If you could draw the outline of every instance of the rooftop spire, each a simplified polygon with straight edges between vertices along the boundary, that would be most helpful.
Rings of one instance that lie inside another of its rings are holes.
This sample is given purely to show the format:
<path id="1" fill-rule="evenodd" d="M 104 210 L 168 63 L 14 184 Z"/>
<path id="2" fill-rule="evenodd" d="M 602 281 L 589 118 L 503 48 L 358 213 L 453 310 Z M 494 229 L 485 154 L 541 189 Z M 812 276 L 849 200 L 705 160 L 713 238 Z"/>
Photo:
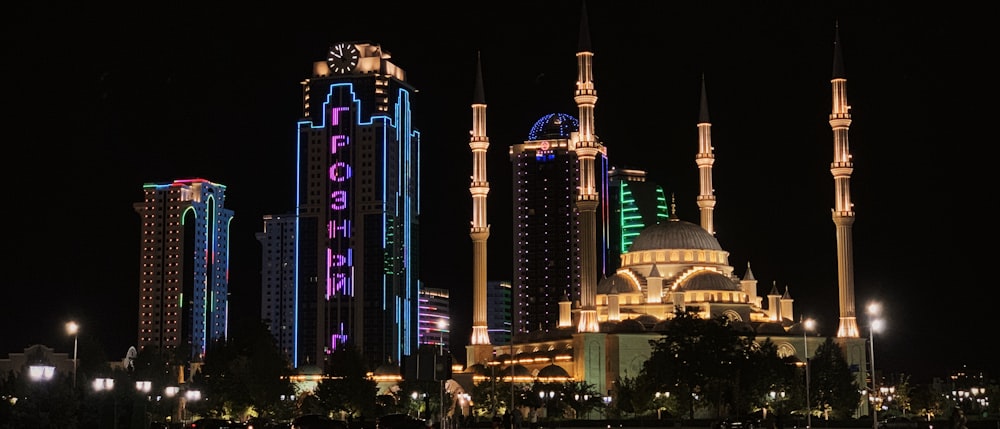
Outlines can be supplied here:
<path id="1" fill-rule="evenodd" d="M 748 260 L 747 265 L 747 269 L 743 279 L 746 280 L 755 280 L 750 266 L 750 262 Z"/>
<path id="2" fill-rule="evenodd" d="M 486 104 L 483 83 L 482 73 L 481 56 L 480 52 L 477 51 L 477 58 L 476 71 L 474 93 L 473 100 L 473 104 Z"/>
<path id="3" fill-rule="evenodd" d="M 699 123 L 710 123 L 707 98 L 707 92 L 706 90 L 704 73 L 702 73 L 701 80 L 701 97 L 700 106 Z"/>
<path id="4" fill-rule="evenodd" d="M 832 78 L 846 78 L 842 49 L 839 36 L 839 20 L 835 24 L 834 56 L 833 63 L 833 74 Z"/>
<path id="5" fill-rule="evenodd" d="M 578 48 L 578 52 L 592 52 L 587 12 L 585 2 L 582 2 L 581 13 L 581 17 L 579 37 Z"/>

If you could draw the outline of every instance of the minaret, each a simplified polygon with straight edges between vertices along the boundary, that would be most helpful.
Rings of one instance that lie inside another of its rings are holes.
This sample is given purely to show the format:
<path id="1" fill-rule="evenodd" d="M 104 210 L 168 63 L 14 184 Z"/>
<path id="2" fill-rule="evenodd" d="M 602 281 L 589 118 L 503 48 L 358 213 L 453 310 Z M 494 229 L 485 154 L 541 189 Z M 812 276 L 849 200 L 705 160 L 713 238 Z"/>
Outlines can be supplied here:
<path id="1" fill-rule="evenodd" d="M 487 322 L 487 240 L 490 234 L 490 229 L 487 223 L 487 196 L 489 192 L 489 184 L 487 180 L 487 169 L 486 154 L 490 143 L 486 133 L 486 105 L 483 85 L 481 59 L 477 56 L 477 64 L 474 93 L 472 105 L 472 127 L 469 145 L 472 151 L 473 164 L 470 191 L 472 198 L 472 215 L 470 235 L 473 245 L 473 327 L 471 345 L 490 345 Z"/>
<path id="2" fill-rule="evenodd" d="M 591 48 L 585 3 L 582 8 L 579 41 L 579 46 L 577 54 L 578 74 L 574 99 L 579 109 L 578 141 L 576 147 L 580 168 L 580 180 L 576 205 L 579 212 L 582 231 L 580 243 L 581 249 L 581 270 L 580 317 L 577 332 L 599 332 L 596 308 L 596 300 L 597 272 L 596 209 L 599 203 L 598 194 L 595 185 L 595 171 L 594 160 L 600 149 L 594 133 L 594 109 L 597 99 L 593 76 L 593 53 Z"/>
<path id="3" fill-rule="evenodd" d="M 846 80 L 838 24 L 835 33 L 832 85 L 832 111 L 829 117 L 829 122 L 833 131 L 834 143 L 833 159 L 831 170 L 835 184 L 835 206 L 832 212 L 832 218 L 836 228 L 840 318 L 837 337 L 856 338 L 860 336 L 855 313 L 854 282 L 852 226 L 855 220 L 855 215 L 850 197 L 850 179 L 853 169 L 848 141 L 848 132 L 851 122 L 850 107 L 847 100 L 846 89 Z"/>
<path id="4" fill-rule="evenodd" d="M 699 169 L 700 189 L 697 201 L 699 207 L 701 224 L 702 228 L 711 234 L 715 235 L 714 224 L 714 209 L 716 202 L 712 179 L 712 169 L 714 162 L 713 148 L 711 142 L 711 125 L 708 110 L 704 75 L 702 75 L 701 86 L 701 97 L 699 121 L 697 125 L 699 134 L 699 150 L 695 160 Z"/>

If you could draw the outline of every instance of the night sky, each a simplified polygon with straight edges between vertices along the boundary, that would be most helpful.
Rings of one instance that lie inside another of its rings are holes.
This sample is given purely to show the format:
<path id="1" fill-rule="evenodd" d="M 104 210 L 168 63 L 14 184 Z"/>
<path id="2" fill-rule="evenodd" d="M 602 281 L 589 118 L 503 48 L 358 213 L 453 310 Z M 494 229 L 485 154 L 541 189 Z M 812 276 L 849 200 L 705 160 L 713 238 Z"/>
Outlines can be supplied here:
<path id="1" fill-rule="evenodd" d="M 62 324 L 73 318 L 81 324 L 81 341 L 99 342 L 112 360 L 122 357 L 137 337 L 139 219 L 131 204 L 141 200 L 143 183 L 197 177 L 227 185 L 226 205 L 233 210 L 230 286 L 233 320 L 254 320 L 259 314 L 261 216 L 293 211 L 295 124 L 301 113 L 301 82 L 334 41 L 365 41 L 381 44 L 416 88 L 414 121 L 423 138 L 422 278 L 426 286 L 451 289 L 454 309 L 451 342 L 464 347 L 471 332 L 471 153 L 468 147 L 476 57 L 482 55 L 489 135 L 489 280 L 510 280 L 512 268 L 510 145 L 522 142 L 534 122 L 547 113 L 579 114 L 573 99 L 581 2 L 574 0 L 540 2 L 485 2 L 453 8 L 379 7 L 333 1 L 316 9 L 226 9 L 216 6 L 133 6 L 123 10 L 48 5 L 16 6 L 10 11 L 3 80 L 5 146 L 2 280 L 5 293 L 0 319 L 0 357 L 38 342 L 70 354 L 73 348 Z M 839 24 L 853 118 L 849 139 L 855 167 L 852 180 L 855 293 L 859 324 L 867 334 L 866 302 L 882 301 L 888 329 L 875 335 L 876 369 L 927 378 L 964 366 L 1000 374 L 996 357 L 988 354 L 1000 325 L 989 315 L 996 228 L 988 207 L 995 206 L 989 143 L 984 102 L 986 47 L 975 22 L 984 12 L 966 8 L 960 20 L 941 5 L 926 10 L 908 2 L 630 2 L 588 1 L 598 98 L 594 124 L 614 166 L 642 169 L 676 199 L 679 218 L 698 224 L 697 130 L 701 77 L 706 79 L 715 158 L 716 235 L 740 277 L 749 261 L 764 295 L 773 283 L 792 294 L 796 313 L 818 319 L 820 334 L 834 336 L 839 317 L 832 175 L 833 138 L 829 123 L 834 28 Z"/>

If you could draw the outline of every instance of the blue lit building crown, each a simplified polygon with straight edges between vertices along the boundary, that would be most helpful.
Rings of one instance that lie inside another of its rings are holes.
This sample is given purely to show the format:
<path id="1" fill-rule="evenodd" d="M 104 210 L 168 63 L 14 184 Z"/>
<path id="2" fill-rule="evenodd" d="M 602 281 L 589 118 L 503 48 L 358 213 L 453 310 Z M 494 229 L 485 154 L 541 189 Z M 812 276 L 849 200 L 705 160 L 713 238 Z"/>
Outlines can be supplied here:
<path id="1" fill-rule="evenodd" d="M 578 130 L 579 124 L 578 120 L 574 117 L 570 115 L 562 113 L 552 113 L 544 116 L 537 121 L 532 127 L 527 140 L 558 139 L 565 139 L 569 138 L 570 134 Z"/>

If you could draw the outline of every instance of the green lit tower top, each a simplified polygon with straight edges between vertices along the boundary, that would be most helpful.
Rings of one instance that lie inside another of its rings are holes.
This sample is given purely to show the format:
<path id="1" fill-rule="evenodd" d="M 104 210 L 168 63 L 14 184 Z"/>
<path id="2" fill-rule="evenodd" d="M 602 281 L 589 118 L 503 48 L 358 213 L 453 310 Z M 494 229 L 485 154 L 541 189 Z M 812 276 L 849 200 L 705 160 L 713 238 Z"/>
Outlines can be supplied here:
<path id="1" fill-rule="evenodd" d="M 619 169 L 613 167 L 609 173 L 610 228 L 609 265 L 608 275 L 612 275 L 620 265 L 620 255 L 627 252 L 633 240 L 645 227 L 659 223 L 669 218 L 669 207 L 662 187 L 653 182 L 647 181 L 645 171 L 632 169 Z"/>

